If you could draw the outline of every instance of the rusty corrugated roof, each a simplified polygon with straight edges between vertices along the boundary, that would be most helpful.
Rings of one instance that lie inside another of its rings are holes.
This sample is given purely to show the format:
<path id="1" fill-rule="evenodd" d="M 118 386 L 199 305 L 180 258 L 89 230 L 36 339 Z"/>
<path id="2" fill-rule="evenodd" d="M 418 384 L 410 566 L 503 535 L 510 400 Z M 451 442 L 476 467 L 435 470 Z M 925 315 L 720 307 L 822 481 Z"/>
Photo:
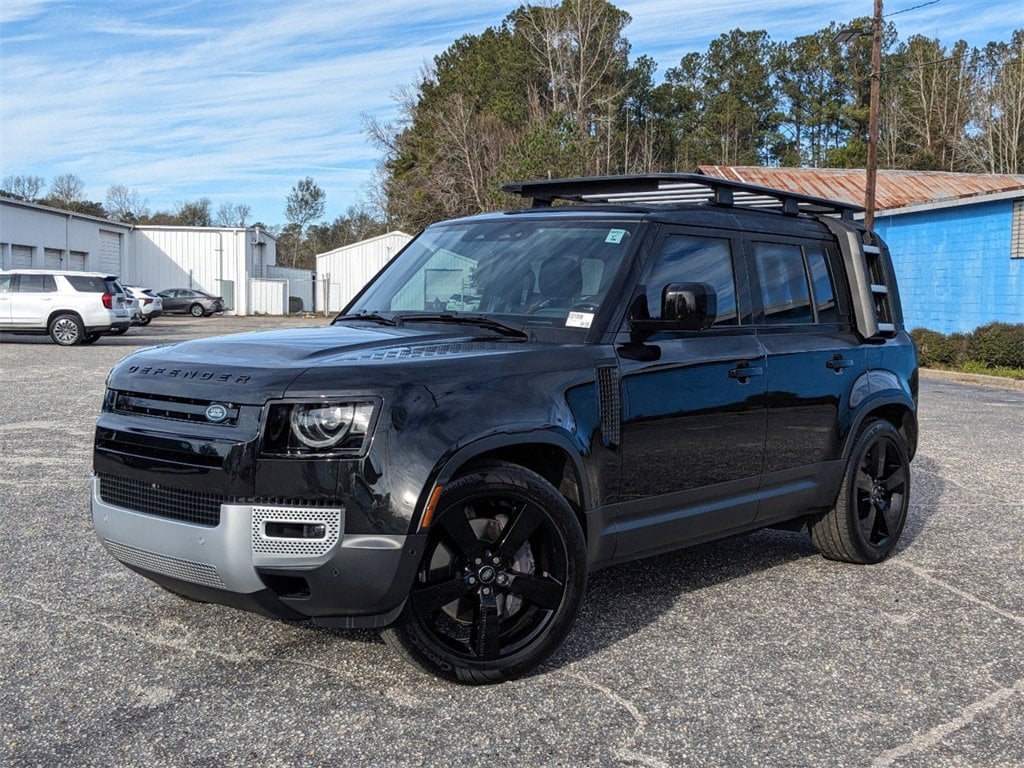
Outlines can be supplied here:
<path id="1" fill-rule="evenodd" d="M 1024 189 L 1024 175 L 956 173 L 950 172 L 895 170 L 878 170 L 875 210 L 886 210 Z M 702 165 L 697 169 L 702 174 L 759 185 L 790 190 L 803 194 L 862 205 L 864 201 L 865 169 L 833 169 Z"/>

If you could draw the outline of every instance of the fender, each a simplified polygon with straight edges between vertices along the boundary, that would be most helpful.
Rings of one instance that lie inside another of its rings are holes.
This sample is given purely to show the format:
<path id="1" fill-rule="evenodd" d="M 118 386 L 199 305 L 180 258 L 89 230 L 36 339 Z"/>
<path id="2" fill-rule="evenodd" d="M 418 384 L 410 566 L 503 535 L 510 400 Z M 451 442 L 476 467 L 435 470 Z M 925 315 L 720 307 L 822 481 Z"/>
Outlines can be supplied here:
<path id="1" fill-rule="evenodd" d="M 845 437 L 842 455 L 844 460 L 849 458 L 856 437 L 864 421 L 881 410 L 895 406 L 909 414 L 910 420 L 905 420 L 901 426 L 906 432 L 908 452 L 912 458 L 916 450 L 918 432 L 916 414 L 917 408 L 914 400 L 910 393 L 900 386 L 898 377 L 889 371 L 881 370 L 872 370 L 865 373 L 854 388 L 855 395 L 851 399 L 851 406 L 855 409 L 850 428 Z M 861 384 L 867 384 L 867 394 Z M 861 393 L 860 397 L 855 396 L 857 392 Z"/>
<path id="2" fill-rule="evenodd" d="M 474 438 L 442 457 L 431 472 L 430 478 L 422 490 L 414 512 L 412 530 L 416 530 L 428 503 L 436 488 L 445 486 L 462 467 L 478 456 L 498 449 L 527 444 L 545 444 L 559 449 L 570 458 L 581 495 L 581 504 L 584 511 L 592 508 L 592 494 L 583 459 L 584 450 L 568 431 L 555 427 L 531 427 L 512 432 L 504 431 Z"/>

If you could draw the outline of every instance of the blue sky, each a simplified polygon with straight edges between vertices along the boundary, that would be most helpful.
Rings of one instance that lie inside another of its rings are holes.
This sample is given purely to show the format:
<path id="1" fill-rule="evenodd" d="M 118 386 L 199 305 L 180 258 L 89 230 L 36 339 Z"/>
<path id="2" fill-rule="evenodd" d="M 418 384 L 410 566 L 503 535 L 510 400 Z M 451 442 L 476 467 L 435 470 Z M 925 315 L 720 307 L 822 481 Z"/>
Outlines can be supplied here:
<path id="1" fill-rule="evenodd" d="M 220 0 L 0 0 L 0 175 L 25 174 L 50 178 L 72 172 L 84 180 L 88 199 L 102 201 L 111 183 L 136 188 L 154 210 L 171 210 L 176 202 L 208 197 L 215 203 L 245 203 L 264 224 L 284 224 L 285 198 L 298 179 L 310 174 L 327 193 L 327 221 L 344 212 L 370 182 L 380 155 L 363 134 L 361 113 L 386 122 L 396 116 L 395 91 L 417 81 L 425 65 L 457 38 L 498 24 L 519 3 L 494 1 L 390 0 L 355 2 L 348 0 Z M 871 11 L 871 0 L 840 4 L 830 0 L 621 0 L 615 4 L 634 18 L 626 32 L 634 55 L 647 54 L 659 63 L 658 77 L 688 52 L 705 50 L 709 41 L 732 28 L 766 29 L 774 40 L 786 40 Z M 943 0 L 893 17 L 902 40 L 919 33 L 950 44 L 961 37 L 973 45 L 1008 39 L 1013 29 L 1024 27 L 1024 3 L 1019 0 Z M 928 0 L 886 0 L 886 15 L 918 5 Z"/>

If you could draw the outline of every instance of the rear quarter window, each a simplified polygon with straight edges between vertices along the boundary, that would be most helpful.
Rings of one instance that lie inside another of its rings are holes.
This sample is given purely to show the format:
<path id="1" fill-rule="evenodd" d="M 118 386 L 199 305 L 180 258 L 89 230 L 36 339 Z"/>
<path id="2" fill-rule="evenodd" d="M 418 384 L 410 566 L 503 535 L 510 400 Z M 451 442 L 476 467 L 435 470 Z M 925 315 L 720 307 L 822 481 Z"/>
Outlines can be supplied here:
<path id="1" fill-rule="evenodd" d="M 108 292 L 108 287 L 106 282 L 102 277 L 94 276 L 65 276 L 72 287 L 78 292 L 91 293 L 104 293 Z"/>

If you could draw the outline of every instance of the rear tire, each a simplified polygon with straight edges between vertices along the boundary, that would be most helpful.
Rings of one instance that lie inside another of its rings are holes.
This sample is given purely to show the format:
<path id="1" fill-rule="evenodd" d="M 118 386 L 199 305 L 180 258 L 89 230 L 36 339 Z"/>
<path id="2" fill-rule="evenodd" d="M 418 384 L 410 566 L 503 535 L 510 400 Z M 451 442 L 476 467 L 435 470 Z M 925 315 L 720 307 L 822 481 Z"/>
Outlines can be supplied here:
<path id="1" fill-rule="evenodd" d="M 874 418 L 862 426 L 854 442 L 835 506 L 829 511 L 811 520 L 809 526 L 812 541 L 823 556 L 830 559 L 859 564 L 876 563 L 884 559 L 895 549 L 905 524 L 909 503 L 910 477 L 909 455 L 903 437 L 890 422 Z"/>
<path id="2" fill-rule="evenodd" d="M 71 346 L 81 343 L 85 335 L 84 327 L 80 319 L 75 315 L 66 313 L 57 315 L 49 322 L 49 335 L 56 344 L 63 346 Z"/>
<path id="3" fill-rule="evenodd" d="M 421 564 L 400 625 L 382 631 L 383 639 L 408 660 L 428 673 L 465 684 L 489 684 L 517 678 L 532 671 L 559 646 L 572 627 L 584 594 L 587 576 L 586 545 L 579 521 L 565 498 L 541 476 L 517 465 L 498 463 L 472 470 L 446 486 L 440 498 Z"/>
<path id="4" fill-rule="evenodd" d="M 80 343 L 84 345 L 88 345 L 94 343 L 100 338 L 101 334 L 93 332 L 95 333 L 87 333 L 82 339 Z"/>
<path id="5" fill-rule="evenodd" d="M 142 316 L 139 321 L 140 326 L 147 326 L 152 320 L 152 318 L 148 316 Z"/>
<path id="6" fill-rule="evenodd" d="M 122 335 L 128 332 L 129 326 L 114 328 L 109 332 L 113 335 Z"/>
<path id="7" fill-rule="evenodd" d="M 205 312 L 201 304 L 195 303 L 189 307 L 189 314 L 193 317 L 198 318 L 204 316 Z"/>

